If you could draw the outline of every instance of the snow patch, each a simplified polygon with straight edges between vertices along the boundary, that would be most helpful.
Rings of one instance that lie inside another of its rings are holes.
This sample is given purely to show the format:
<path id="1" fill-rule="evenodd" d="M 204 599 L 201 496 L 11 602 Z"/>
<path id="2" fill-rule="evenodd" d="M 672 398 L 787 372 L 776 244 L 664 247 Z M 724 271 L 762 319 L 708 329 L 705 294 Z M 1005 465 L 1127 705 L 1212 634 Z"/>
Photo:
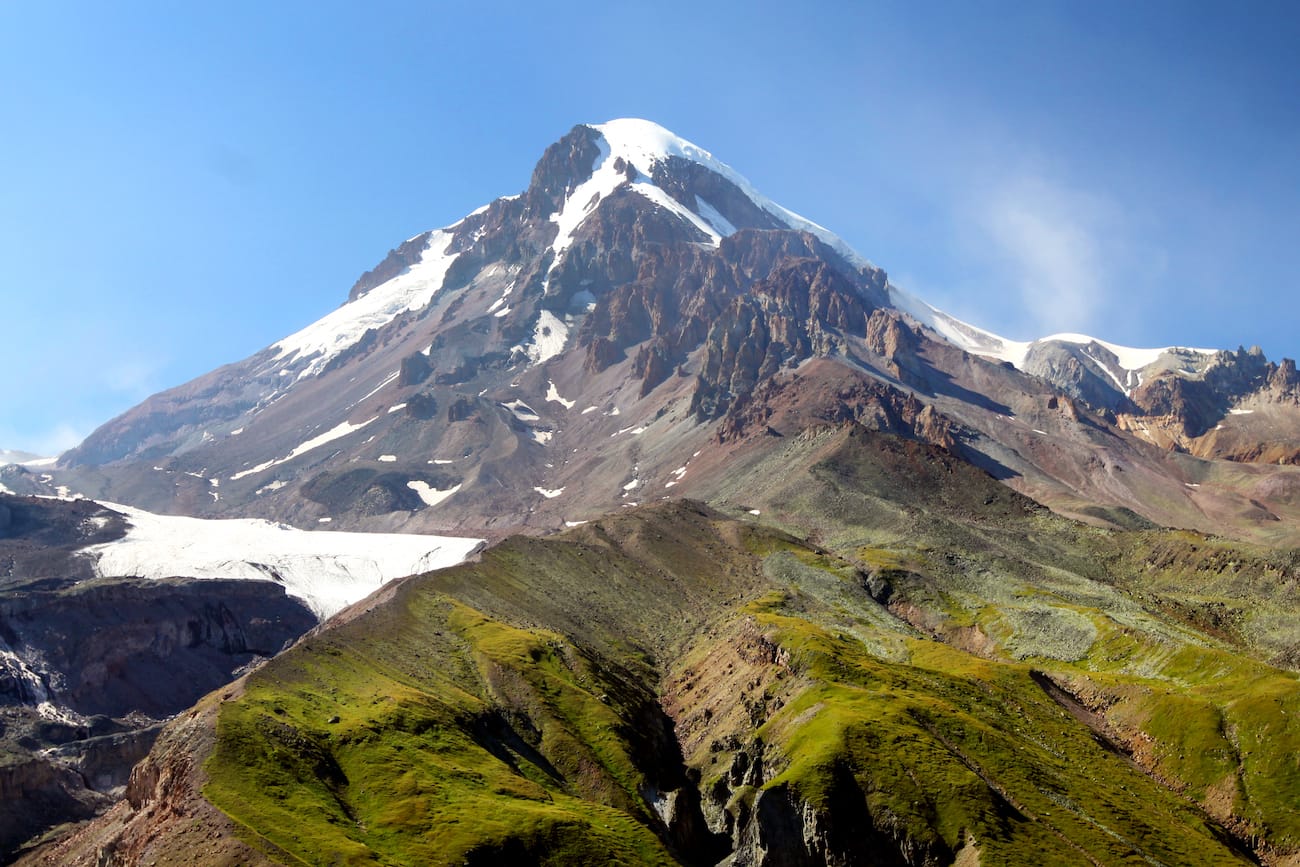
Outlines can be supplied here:
<path id="1" fill-rule="evenodd" d="M 560 262 L 563 255 L 572 244 L 576 230 L 601 200 L 610 194 L 627 179 L 623 174 L 614 170 L 610 147 L 607 142 L 602 141 L 597 144 L 600 152 L 594 163 L 591 176 L 576 187 L 565 200 L 560 210 L 551 216 L 551 221 L 557 223 L 557 235 L 551 246 L 553 255 L 551 267 L 543 281 L 543 295 L 548 286 L 551 275 Z"/>
<path id="2" fill-rule="evenodd" d="M 567 341 L 569 330 L 567 325 L 549 310 L 542 310 L 535 325 L 532 342 L 524 348 L 533 366 L 541 364 L 562 352 Z"/>
<path id="3" fill-rule="evenodd" d="M 506 403 L 499 404 L 508 410 L 519 420 L 525 422 L 539 421 L 540 417 L 537 412 L 521 400 L 517 399 Z"/>
<path id="4" fill-rule="evenodd" d="M 266 521 L 246 519 L 214 520 L 157 515 L 127 506 L 107 503 L 103 505 L 125 515 L 130 526 L 124 538 L 85 549 L 102 577 L 138 576 L 155 580 L 182 574 L 189 577 L 280 581 L 290 595 L 303 599 L 322 619 L 365 597 L 392 579 L 460 563 L 482 546 L 483 540 L 429 535 L 305 531 Z"/>
<path id="5" fill-rule="evenodd" d="M 698 196 L 696 196 L 697 211 L 702 218 L 707 221 L 716 232 L 722 236 L 730 236 L 736 232 L 737 228 L 710 204 Z"/>
<path id="6" fill-rule="evenodd" d="M 546 394 L 546 400 L 561 403 L 566 409 L 570 409 L 575 405 L 575 401 L 571 400 L 567 400 L 560 395 L 557 387 L 554 382 L 548 380 L 548 390 Z"/>
<path id="7" fill-rule="evenodd" d="M 540 444 L 545 445 L 551 441 L 554 435 L 552 431 L 540 430 L 534 429 L 529 431 L 532 439 Z"/>
<path id="8" fill-rule="evenodd" d="M 584 525 L 589 522 L 584 520 L 576 521 L 572 521 L 566 520 L 564 523 L 567 528 L 572 528 Z"/>
<path id="9" fill-rule="evenodd" d="M 1255 410 L 1233 408 L 1229 410 L 1229 414 L 1237 416 L 1253 414 Z"/>
<path id="10" fill-rule="evenodd" d="M 713 246 L 719 246 L 722 236 L 712 225 L 700 216 L 688 209 L 657 186 L 647 180 L 639 179 L 631 184 L 631 189 L 640 194 L 654 204 L 676 215 L 689 223 L 710 239 Z"/>
<path id="11" fill-rule="evenodd" d="M 549 499 L 560 496 L 564 492 L 565 488 L 563 487 L 556 489 L 547 489 L 540 487 L 533 487 L 534 491 Z"/>
<path id="12" fill-rule="evenodd" d="M 379 392 L 388 385 L 397 379 L 400 374 L 400 369 L 386 376 L 377 386 L 350 406 L 355 406 L 360 404 Z"/>
<path id="13" fill-rule="evenodd" d="M 378 462 L 397 462 L 397 456 L 392 454 L 383 454 L 378 457 Z"/>
<path id="14" fill-rule="evenodd" d="M 407 483 L 408 488 L 414 491 L 427 506 L 435 506 L 449 498 L 462 488 L 462 484 L 459 483 L 448 489 L 442 490 L 431 487 L 428 483 L 418 480 L 412 480 Z"/>

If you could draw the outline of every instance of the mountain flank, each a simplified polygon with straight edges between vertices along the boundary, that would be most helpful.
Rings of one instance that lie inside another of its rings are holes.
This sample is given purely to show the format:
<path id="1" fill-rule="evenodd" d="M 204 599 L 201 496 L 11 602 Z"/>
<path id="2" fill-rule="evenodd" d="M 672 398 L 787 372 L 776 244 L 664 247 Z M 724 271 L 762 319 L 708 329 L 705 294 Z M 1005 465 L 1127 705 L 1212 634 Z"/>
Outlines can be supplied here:
<path id="1" fill-rule="evenodd" d="M 514 537 L 484 552 L 481 561 L 413 578 L 275 659 L 171 729 L 190 731 L 203 719 L 202 750 L 160 748 L 134 772 L 131 804 L 25 863 L 88 863 L 107 850 L 166 863 L 180 804 L 201 804 L 220 851 L 248 846 L 270 862 L 318 861 L 337 851 L 358 862 L 563 863 L 613 858 L 633 863 L 962 863 L 1120 863 L 1135 857 L 1167 863 L 1283 863 L 1300 845 L 1293 807 L 1288 714 L 1300 711 L 1290 593 L 1298 565 L 1277 553 L 1179 532 L 1105 530 L 1061 519 L 946 451 L 848 424 L 785 438 L 781 478 L 761 459 L 745 462 L 712 507 L 684 500 L 644 506 L 546 538 Z M 178 773 L 193 783 L 173 792 Z"/>

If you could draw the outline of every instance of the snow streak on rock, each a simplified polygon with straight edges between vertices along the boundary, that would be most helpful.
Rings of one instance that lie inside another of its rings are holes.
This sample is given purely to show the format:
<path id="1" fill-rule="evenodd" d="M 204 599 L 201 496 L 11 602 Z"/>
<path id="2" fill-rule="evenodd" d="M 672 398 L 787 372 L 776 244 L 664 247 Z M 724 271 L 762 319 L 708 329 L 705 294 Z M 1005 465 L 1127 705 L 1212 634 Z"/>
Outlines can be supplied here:
<path id="1" fill-rule="evenodd" d="M 325 432 L 298 445 L 285 457 L 268 461 L 248 469 L 236 473 L 230 477 L 231 482 L 241 478 L 264 471 L 272 467 L 285 463 L 306 452 L 332 441 L 348 435 L 367 426 L 379 418 L 377 416 L 355 425 L 346 421 Z"/>
<path id="2" fill-rule="evenodd" d="M 432 232 L 427 246 L 420 260 L 402 273 L 332 312 L 311 325 L 275 344 L 277 362 L 311 360 L 298 374 L 299 379 L 319 373 L 329 361 L 359 341 L 367 331 L 387 324 L 404 312 L 423 309 L 442 287 L 447 271 L 457 256 L 447 253 L 453 238 L 452 227 Z"/>

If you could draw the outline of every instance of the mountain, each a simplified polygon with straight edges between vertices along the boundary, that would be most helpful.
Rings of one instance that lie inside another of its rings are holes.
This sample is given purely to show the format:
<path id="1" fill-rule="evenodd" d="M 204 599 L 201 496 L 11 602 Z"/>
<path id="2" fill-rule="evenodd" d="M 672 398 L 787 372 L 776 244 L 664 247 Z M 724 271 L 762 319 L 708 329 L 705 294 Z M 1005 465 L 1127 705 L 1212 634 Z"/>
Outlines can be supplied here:
<path id="1" fill-rule="evenodd" d="M 252 357 L 146 400 L 64 455 L 52 476 L 71 490 L 164 513 L 265 518 L 305 527 L 448 532 L 497 538 L 518 527 L 553 528 L 664 495 L 690 495 L 727 440 L 782 429 L 761 419 L 791 413 L 795 428 L 816 417 L 843 417 L 945 446 L 1063 513 L 1114 526 L 1132 512 L 1156 523 L 1279 542 L 1296 540 L 1300 403 L 1294 362 L 1270 363 L 1258 350 L 1130 349 L 1075 334 L 1018 344 L 958 321 L 905 292 L 832 233 L 766 199 L 742 176 L 698 147 L 647 121 L 623 120 L 576 128 L 544 152 L 524 193 L 495 200 L 450 226 L 409 238 L 358 280 L 339 309 Z M 794 410 L 781 402 L 795 392 L 819 396 Z"/>
<path id="2" fill-rule="evenodd" d="M 118 801 L 92 823 L 27 848 L 21 863 L 663 863 L 788 864 L 1295 863 L 1300 647 L 1297 613 L 1300 411 L 1294 362 L 1271 363 L 1260 350 L 1134 349 L 1071 333 L 1017 343 L 953 318 L 909 294 L 830 232 L 774 203 L 713 155 L 645 120 L 576 127 L 544 152 L 525 190 L 402 243 L 355 283 L 341 307 L 260 353 L 144 401 L 47 467 L 5 467 L 0 478 L 11 491 L 78 492 L 103 501 L 14 498 L 42 514 L 1 600 L 26 757 L 52 745 L 30 691 L 100 670 L 52 625 L 104 614 L 97 592 L 133 601 L 120 634 L 164 634 L 152 593 L 231 609 L 177 654 L 218 664 L 205 679 L 174 663 L 186 687 L 215 690 L 170 722 L 126 732 L 117 706 L 102 713 L 143 759 L 125 780 L 120 755 L 104 791 L 41 795 L 73 819 Z M 265 626 L 256 612 L 275 603 L 327 622 L 272 658 L 220 637 Z M 176 687 L 136 636 L 112 668 L 119 685 L 145 677 Z M 80 759 L 6 778 L 5 801 L 44 803 L 19 786 L 66 774 Z M 372 595 L 355 578 L 372 567 L 311 559 L 350 531 L 329 556 L 388 564 Z M 16 819 L 6 846 L 38 830 L 44 807 Z M 187 608 L 173 631 L 213 622 Z M 87 723 L 68 737 L 83 746 L 100 732 Z M 70 664 L 38 668 L 32 650 Z"/>

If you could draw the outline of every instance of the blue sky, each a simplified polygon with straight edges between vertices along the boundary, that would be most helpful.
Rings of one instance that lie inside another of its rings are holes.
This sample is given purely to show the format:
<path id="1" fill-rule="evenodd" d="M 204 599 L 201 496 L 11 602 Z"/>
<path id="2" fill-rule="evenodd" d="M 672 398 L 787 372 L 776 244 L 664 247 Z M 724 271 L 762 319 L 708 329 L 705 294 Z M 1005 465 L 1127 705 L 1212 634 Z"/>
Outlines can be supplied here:
<path id="1" fill-rule="evenodd" d="M 542 149 L 575 124 L 632 115 L 654 119 L 730 163 L 770 197 L 837 232 L 902 286 L 956 315 L 1017 340 L 1070 329 L 1128 345 L 1262 346 L 1271 358 L 1300 356 L 1300 61 L 1300 5 L 1293 3 L 1094 2 L 822 3 L 382 3 L 0 3 L 0 446 L 53 454 L 152 393 L 253 353 L 338 306 L 355 278 L 408 236 L 452 222 L 494 197 L 521 191 Z"/>

